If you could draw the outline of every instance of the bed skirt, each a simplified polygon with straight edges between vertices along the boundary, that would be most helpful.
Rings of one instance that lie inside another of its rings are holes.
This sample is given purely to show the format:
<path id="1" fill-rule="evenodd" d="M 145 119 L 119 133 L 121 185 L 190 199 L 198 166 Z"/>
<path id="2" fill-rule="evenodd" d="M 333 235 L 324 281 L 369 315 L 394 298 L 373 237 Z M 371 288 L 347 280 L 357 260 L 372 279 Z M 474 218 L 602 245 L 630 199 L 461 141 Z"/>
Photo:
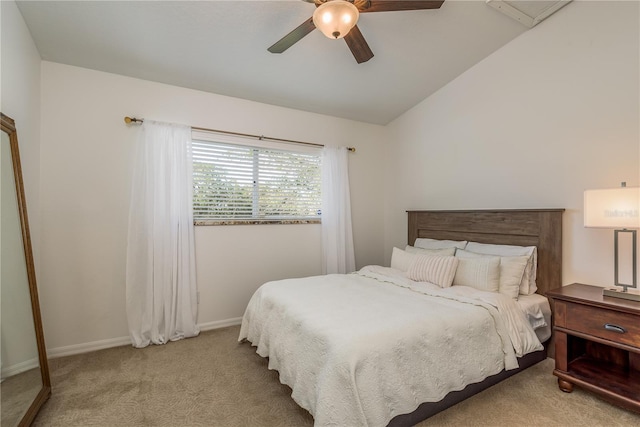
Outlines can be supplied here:
<path id="1" fill-rule="evenodd" d="M 527 354 L 518 359 L 519 368 L 501 372 L 491 376 L 479 383 L 470 384 L 462 390 L 449 393 L 441 400 L 437 402 L 429 402 L 421 404 L 414 412 L 396 416 L 389 422 L 388 427 L 408 427 L 413 426 L 426 419 L 498 383 L 509 377 L 518 373 L 546 359 L 547 357 L 547 349 Z"/>

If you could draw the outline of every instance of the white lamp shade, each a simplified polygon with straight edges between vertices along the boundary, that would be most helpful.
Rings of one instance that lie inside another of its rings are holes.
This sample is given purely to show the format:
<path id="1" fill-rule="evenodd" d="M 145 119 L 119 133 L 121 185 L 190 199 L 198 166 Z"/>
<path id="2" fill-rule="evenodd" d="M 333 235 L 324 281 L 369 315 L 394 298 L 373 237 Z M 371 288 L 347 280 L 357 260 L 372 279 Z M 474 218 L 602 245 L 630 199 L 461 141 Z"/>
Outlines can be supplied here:
<path id="1" fill-rule="evenodd" d="M 334 39 L 342 38 L 356 25 L 359 15 L 358 9 L 350 2 L 343 0 L 329 0 L 316 8 L 313 14 L 313 23 L 326 37 Z"/>
<path id="2" fill-rule="evenodd" d="M 590 190 L 584 191 L 584 226 L 588 227 L 621 229 L 640 228 L 640 187 L 619 187 L 621 188 Z"/>

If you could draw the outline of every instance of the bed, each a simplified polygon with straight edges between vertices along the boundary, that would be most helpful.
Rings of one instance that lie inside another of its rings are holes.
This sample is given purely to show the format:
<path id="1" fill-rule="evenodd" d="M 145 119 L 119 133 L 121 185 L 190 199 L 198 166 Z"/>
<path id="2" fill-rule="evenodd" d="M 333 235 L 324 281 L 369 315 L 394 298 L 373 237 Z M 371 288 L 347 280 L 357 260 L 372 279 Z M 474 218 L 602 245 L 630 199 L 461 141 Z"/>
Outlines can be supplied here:
<path id="1" fill-rule="evenodd" d="M 353 274 L 283 280 L 264 284 L 252 297 L 242 322 L 239 341 L 249 341 L 261 356 L 269 358 L 269 368 L 279 372 L 281 382 L 291 387 L 293 400 L 313 414 L 316 426 L 338 425 L 399 426 L 412 425 L 546 358 L 546 349 L 540 341 L 548 341 L 549 334 L 539 334 L 511 298 L 466 286 L 440 287 L 422 280 L 409 280 L 406 273 L 393 268 L 368 266 Z M 408 211 L 408 244 L 413 245 L 417 239 L 463 240 L 492 245 L 536 246 L 537 250 L 536 282 L 538 295 L 561 285 L 561 264 L 562 209 L 527 210 L 435 211 Z M 452 261 L 449 257 L 427 257 L 421 259 Z M 437 271 L 447 273 L 447 268 L 438 266 Z"/>

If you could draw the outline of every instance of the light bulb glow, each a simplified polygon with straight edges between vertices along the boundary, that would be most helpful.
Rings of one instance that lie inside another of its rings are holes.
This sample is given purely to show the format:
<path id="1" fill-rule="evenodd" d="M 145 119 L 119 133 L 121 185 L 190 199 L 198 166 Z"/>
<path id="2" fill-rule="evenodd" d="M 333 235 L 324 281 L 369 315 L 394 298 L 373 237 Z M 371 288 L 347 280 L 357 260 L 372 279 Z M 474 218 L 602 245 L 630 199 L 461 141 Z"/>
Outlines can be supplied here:
<path id="1" fill-rule="evenodd" d="M 313 16 L 313 23 L 325 36 L 334 39 L 343 38 L 356 24 L 359 16 L 359 12 L 356 6 L 351 2 L 344 0 L 329 0 L 315 9 Z"/>

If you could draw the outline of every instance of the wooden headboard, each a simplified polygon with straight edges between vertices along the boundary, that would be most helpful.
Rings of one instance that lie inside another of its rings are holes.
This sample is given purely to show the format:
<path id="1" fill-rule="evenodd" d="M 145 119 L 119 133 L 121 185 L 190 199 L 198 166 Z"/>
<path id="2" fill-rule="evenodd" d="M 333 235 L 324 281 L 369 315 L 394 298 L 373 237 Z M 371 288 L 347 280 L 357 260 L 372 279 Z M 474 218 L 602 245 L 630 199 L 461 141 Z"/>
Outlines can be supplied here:
<path id="1" fill-rule="evenodd" d="M 413 245 L 417 237 L 447 240 L 465 240 L 483 243 L 528 246 L 536 246 L 538 255 L 537 274 L 536 282 L 538 289 L 537 293 L 544 295 L 549 290 L 562 286 L 562 216 L 564 209 L 525 209 L 521 210 L 451 210 L 429 211 L 408 211 L 408 244 Z"/>

